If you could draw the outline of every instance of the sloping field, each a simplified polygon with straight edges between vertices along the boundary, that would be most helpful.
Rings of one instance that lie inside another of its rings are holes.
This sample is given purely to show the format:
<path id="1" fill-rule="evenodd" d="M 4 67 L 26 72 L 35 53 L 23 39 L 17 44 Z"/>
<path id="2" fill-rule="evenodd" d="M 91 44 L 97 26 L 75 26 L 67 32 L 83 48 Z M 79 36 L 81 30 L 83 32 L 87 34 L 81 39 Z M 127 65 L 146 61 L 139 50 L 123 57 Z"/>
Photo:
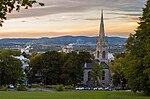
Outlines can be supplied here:
<path id="1" fill-rule="evenodd" d="M 137 93 L 135 94 L 131 92 L 119 91 L 78 91 L 62 92 L 21 92 L 13 91 L 15 92 L 11 91 L 13 92 L 0 92 L 0 99 L 150 99 L 150 96 L 145 96 L 140 93 Z"/>

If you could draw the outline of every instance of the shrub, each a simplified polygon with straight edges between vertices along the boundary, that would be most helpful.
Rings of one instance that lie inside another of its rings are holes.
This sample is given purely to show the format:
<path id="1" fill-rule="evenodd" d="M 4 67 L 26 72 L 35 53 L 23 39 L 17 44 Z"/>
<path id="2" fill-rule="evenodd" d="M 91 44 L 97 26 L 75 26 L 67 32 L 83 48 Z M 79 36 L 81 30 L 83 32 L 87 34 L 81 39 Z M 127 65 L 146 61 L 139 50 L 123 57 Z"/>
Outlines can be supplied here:
<path id="1" fill-rule="evenodd" d="M 75 89 L 74 86 L 69 85 L 64 87 L 66 88 L 64 89 L 69 90 L 74 90 Z"/>
<path id="2" fill-rule="evenodd" d="M 32 84 L 32 87 L 35 88 L 40 88 L 43 87 L 39 84 Z"/>
<path id="3" fill-rule="evenodd" d="M 60 85 L 51 85 L 53 86 L 51 87 L 57 91 L 63 91 L 64 89 L 62 84 Z"/>
<path id="4" fill-rule="evenodd" d="M 21 85 L 17 87 L 17 91 L 27 91 L 29 89 L 25 86 Z"/>
<path id="5" fill-rule="evenodd" d="M 52 89 L 52 86 L 50 85 L 44 85 L 44 88 Z"/>
<path id="6" fill-rule="evenodd" d="M 0 91 L 7 91 L 8 89 L 8 87 L 6 86 L 2 86 L 1 88 L 0 86 Z"/>

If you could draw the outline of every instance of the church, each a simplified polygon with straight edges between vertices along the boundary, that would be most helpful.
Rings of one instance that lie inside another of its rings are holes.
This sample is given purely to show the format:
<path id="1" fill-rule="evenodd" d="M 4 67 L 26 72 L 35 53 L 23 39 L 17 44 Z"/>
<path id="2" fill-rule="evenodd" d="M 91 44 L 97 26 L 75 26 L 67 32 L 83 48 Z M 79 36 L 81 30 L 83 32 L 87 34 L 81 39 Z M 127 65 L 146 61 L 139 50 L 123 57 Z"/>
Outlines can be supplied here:
<path id="1" fill-rule="evenodd" d="M 97 38 L 96 44 L 95 59 L 91 61 L 93 62 L 89 63 L 85 63 L 84 67 L 83 82 L 84 85 L 91 86 L 93 85 L 93 82 L 91 80 L 91 72 L 92 66 L 93 66 L 97 63 L 98 63 L 103 66 L 103 74 L 100 80 L 100 82 L 102 85 L 103 86 L 109 86 L 111 81 L 110 72 L 109 62 L 108 55 L 108 43 L 107 39 L 105 35 L 104 25 L 103 14 L 103 9 L 101 12 L 100 28 L 99 34 Z"/>

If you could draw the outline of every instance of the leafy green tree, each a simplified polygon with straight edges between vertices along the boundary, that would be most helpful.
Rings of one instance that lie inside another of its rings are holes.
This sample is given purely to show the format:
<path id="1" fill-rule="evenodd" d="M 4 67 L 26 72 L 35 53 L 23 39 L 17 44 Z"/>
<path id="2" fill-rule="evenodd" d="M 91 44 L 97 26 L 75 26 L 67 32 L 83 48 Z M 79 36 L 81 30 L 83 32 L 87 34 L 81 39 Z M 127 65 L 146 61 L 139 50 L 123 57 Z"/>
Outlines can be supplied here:
<path id="1" fill-rule="evenodd" d="M 96 63 L 92 68 L 91 73 L 92 79 L 94 82 L 96 86 L 102 86 L 101 81 L 103 74 L 103 70 L 104 72 L 103 67 L 103 66 L 98 63 Z"/>
<path id="2" fill-rule="evenodd" d="M 83 65 L 80 59 L 79 53 L 78 55 L 76 52 L 70 52 L 72 53 L 68 53 L 66 57 L 67 57 L 67 59 L 64 64 L 62 68 L 62 74 L 61 79 L 62 77 L 62 81 L 64 84 L 73 85 L 71 84 L 75 85 L 73 86 L 78 85 L 76 84 L 82 81 L 83 73 Z"/>
<path id="3" fill-rule="evenodd" d="M 13 57 L 11 57 L 13 56 L 7 53 L 1 52 L 0 55 L 0 83 L 2 87 L 2 85 L 11 84 L 17 84 L 19 80 L 23 77 L 23 71 L 21 67 L 22 65 L 21 61 Z"/>
<path id="4" fill-rule="evenodd" d="M 126 86 L 127 82 L 125 78 L 124 69 L 126 65 L 125 66 L 126 63 L 124 57 L 122 57 L 121 56 L 122 55 L 118 55 L 117 54 L 117 58 L 114 60 L 115 61 L 111 63 L 110 67 L 112 74 L 113 83 L 116 87 L 119 86 L 120 86 L 123 90 L 125 86 L 126 88 L 125 84 Z M 120 56 L 119 58 L 118 56 Z"/>
<path id="5" fill-rule="evenodd" d="M 90 53 L 88 52 L 79 52 L 79 56 L 81 64 L 85 65 L 83 64 L 86 62 L 88 63 L 91 62 L 91 57 L 92 57 Z"/>
<path id="6" fill-rule="evenodd" d="M 63 85 L 64 84 L 71 85 L 73 85 L 71 84 L 76 85 L 81 82 L 83 78 L 82 79 L 83 75 L 83 67 L 86 61 L 87 62 L 91 61 L 91 56 L 89 52 L 80 52 L 78 53 L 74 52 L 70 52 L 72 53 L 64 54 L 64 57 L 61 59 L 65 59 L 63 67 L 61 68 L 62 72 L 61 77 Z"/>
<path id="7" fill-rule="evenodd" d="M 4 55 L 10 55 L 17 56 L 21 55 L 21 52 L 17 50 L 0 50 L 0 53 Z"/>
<path id="8" fill-rule="evenodd" d="M 32 68 L 33 78 L 37 79 L 35 75 L 37 74 L 41 74 L 42 75 L 40 81 L 41 82 L 46 82 L 43 84 L 59 84 L 72 85 L 76 85 L 76 84 L 81 82 L 82 81 L 83 73 L 83 67 L 84 63 L 90 60 L 90 55 L 85 52 L 79 53 L 77 54 L 76 52 L 68 53 L 61 53 L 54 51 L 50 51 L 40 55 L 37 55 L 31 59 L 30 64 L 31 69 Z M 83 57 L 86 56 L 86 58 Z"/>
<path id="9" fill-rule="evenodd" d="M 127 47 L 128 54 L 126 58 L 127 63 L 126 72 L 127 73 L 125 73 L 128 80 L 128 83 L 131 88 L 134 92 L 138 91 L 142 91 L 146 94 L 150 94 L 150 0 L 148 0 L 146 6 L 143 10 L 143 13 L 141 18 L 140 19 L 139 25 L 137 29 L 135 34 L 130 36 L 128 39 L 126 47 Z"/>
<path id="10" fill-rule="evenodd" d="M 41 82 L 43 82 L 45 84 L 59 84 L 61 81 L 60 74 L 61 76 L 61 67 L 63 63 L 61 58 L 61 54 L 55 51 L 51 51 L 47 52 L 41 55 L 37 55 L 32 59 L 31 60 L 30 65 L 32 69 L 33 75 L 35 76 L 37 74 L 41 74 L 42 78 L 41 77 Z"/>
<path id="11" fill-rule="evenodd" d="M 32 7 L 33 4 L 37 3 L 42 6 L 44 6 L 44 4 L 36 1 L 37 0 L 0 0 L 0 26 L 2 26 L 3 20 L 6 20 L 6 17 L 7 13 L 11 13 L 14 9 L 17 11 L 18 11 L 22 8 L 20 7 L 24 7 L 25 9 L 29 9 L 27 8 Z"/>
<path id="12" fill-rule="evenodd" d="M 32 59 L 31 57 L 30 63 L 30 67 L 27 71 L 26 69 L 25 72 L 28 73 L 27 78 L 28 78 L 30 83 L 35 82 L 36 82 L 36 78 L 37 80 L 36 75 L 37 73 L 41 74 L 42 72 L 43 67 L 41 66 L 43 65 L 42 62 L 42 55 L 40 54 L 35 55 Z M 42 82 L 42 78 L 39 78 L 40 82 Z M 31 69 L 30 73 L 28 70 L 30 70 Z"/>
<path id="13" fill-rule="evenodd" d="M 44 68 L 43 69 L 43 75 L 47 78 L 44 78 L 47 84 L 60 84 L 61 67 L 63 63 L 62 64 L 61 54 L 59 52 L 53 51 L 49 51 L 51 52 L 46 52 L 46 53 L 42 55 L 42 63 Z"/>

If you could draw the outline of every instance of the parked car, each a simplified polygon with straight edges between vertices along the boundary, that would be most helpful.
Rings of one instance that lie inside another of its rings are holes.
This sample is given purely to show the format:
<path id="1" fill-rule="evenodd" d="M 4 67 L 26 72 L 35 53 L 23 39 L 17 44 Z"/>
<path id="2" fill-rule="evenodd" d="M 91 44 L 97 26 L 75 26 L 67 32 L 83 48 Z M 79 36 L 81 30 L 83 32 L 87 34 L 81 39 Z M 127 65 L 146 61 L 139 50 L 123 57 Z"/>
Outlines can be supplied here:
<path id="1" fill-rule="evenodd" d="M 96 88 L 93 88 L 93 90 L 98 90 L 98 87 L 94 87 Z"/>
<path id="2" fill-rule="evenodd" d="M 101 87 L 99 87 L 98 90 L 103 90 L 103 88 Z"/>
<path id="3" fill-rule="evenodd" d="M 93 88 L 93 90 L 103 90 L 103 88 L 101 87 L 97 87 Z"/>
<path id="4" fill-rule="evenodd" d="M 10 84 L 9 83 L 8 88 L 13 89 L 14 89 L 14 85 Z"/>
<path id="5" fill-rule="evenodd" d="M 77 90 L 84 90 L 84 87 L 76 87 L 78 88 L 74 88 Z"/>
<path id="6" fill-rule="evenodd" d="M 121 87 L 115 87 L 115 90 L 121 90 Z"/>
<path id="7" fill-rule="evenodd" d="M 85 87 L 84 90 L 91 90 L 91 88 L 89 87 Z"/>
<path id="8" fill-rule="evenodd" d="M 111 91 L 116 89 L 113 87 L 105 87 L 104 90 Z"/>

